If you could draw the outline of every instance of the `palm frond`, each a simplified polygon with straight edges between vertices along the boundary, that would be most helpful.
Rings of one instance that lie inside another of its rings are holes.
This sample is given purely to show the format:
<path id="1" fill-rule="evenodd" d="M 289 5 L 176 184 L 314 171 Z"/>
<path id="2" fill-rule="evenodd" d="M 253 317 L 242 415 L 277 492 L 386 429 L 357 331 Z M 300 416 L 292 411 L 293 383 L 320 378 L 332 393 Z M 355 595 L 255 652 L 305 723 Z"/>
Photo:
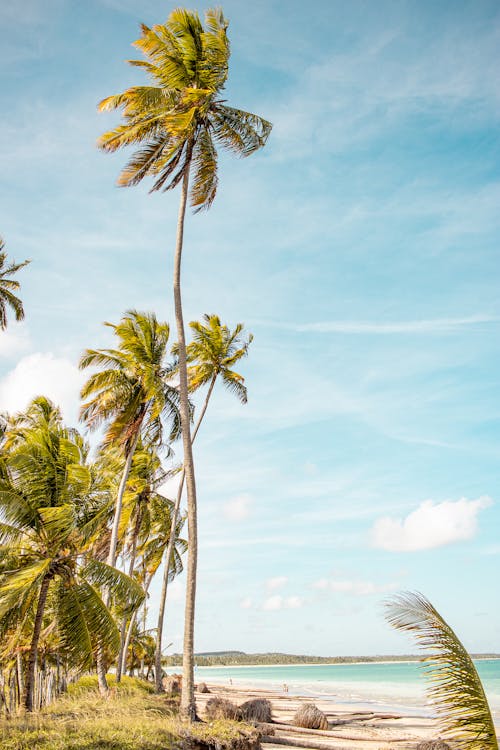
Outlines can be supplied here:
<path id="1" fill-rule="evenodd" d="M 433 651 L 424 658 L 425 675 L 429 682 L 427 693 L 438 716 L 443 736 L 470 750 L 498 750 L 495 728 L 484 689 L 472 659 L 452 629 L 427 599 L 422 594 L 407 592 L 393 597 L 387 604 L 387 620 L 394 628 L 410 632 L 416 640 L 418 645 L 427 652 Z"/>
<path id="2" fill-rule="evenodd" d="M 272 124 L 266 120 L 254 114 L 230 107 L 226 105 L 219 104 L 215 109 L 212 119 L 215 139 L 225 148 L 242 157 L 250 155 L 265 145 L 272 129 Z"/>

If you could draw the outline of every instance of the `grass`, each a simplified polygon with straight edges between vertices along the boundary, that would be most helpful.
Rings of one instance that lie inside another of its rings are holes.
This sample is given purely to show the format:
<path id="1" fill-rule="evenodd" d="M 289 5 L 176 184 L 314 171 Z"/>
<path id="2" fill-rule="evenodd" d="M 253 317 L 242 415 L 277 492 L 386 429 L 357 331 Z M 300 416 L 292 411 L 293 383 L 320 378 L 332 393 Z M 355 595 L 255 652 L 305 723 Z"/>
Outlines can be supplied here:
<path id="1" fill-rule="evenodd" d="M 175 703 L 164 695 L 156 695 L 152 693 L 148 684 L 133 678 L 126 678 L 120 686 L 113 686 L 113 680 L 110 675 L 111 693 L 109 699 L 103 700 L 97 692 L 95 678 L 87 676 L 71 687 L 69 693 L 39 713 L 0 720 L 0 750 L 176 750 L 181 747 L 201 747 L 205 745 L 218 750 L 250 750 L 258 745 L 258 736 L 254 729 L 238 722 L 220 721 L 205 723 L 196 723 L 188 727 L 179 720 Z"/>

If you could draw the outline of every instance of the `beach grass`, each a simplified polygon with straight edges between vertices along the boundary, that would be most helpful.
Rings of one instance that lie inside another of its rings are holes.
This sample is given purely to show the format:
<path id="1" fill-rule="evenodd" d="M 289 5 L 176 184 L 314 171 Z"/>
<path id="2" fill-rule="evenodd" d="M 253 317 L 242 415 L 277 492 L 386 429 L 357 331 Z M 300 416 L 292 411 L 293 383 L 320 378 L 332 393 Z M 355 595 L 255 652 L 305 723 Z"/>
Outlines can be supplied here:
<path id="1" fill-rule="evenodd" d="M 191 745 L 204 745 L 235 750 L 252 747 L 256 738 L 254 729 L 238 722 L 222 721 L 206 723 L 196 723 L 187 727 L 178 717 L 176 702 L 164 695 L 157 695 L 152 692 L 148 683 L 132 678 L 125 679 L 121 685 L 112 687 L 110 697 L 105 700 L 100 697 L 95 686 L 95 678 L 86 677 L 71 687 L 67 694 L 48 707 L 37 713 L 27 714 L 0 720 L 0 747 L 4 750 L 168 750 Z"/>

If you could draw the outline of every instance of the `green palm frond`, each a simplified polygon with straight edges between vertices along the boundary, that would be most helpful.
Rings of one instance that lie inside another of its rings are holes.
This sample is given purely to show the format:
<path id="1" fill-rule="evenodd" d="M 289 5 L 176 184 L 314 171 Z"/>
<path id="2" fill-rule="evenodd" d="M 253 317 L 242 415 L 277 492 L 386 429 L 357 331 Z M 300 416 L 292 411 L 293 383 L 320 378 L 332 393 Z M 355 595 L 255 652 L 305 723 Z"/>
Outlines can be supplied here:
<path id="1" fill-rule="evenodd" d="M 22 601 L 30 597 L 33 598 L 38 590 L 44 577 L 48 573 L 50 566 L 50 559 L 41 559 L 43 560 L 25 566 L 14 572 L 1 581 L 0 586 L 0 619 L 12 609 L 20 606 Z"/>
<path id="2" fill-rule="evenodd" d="M 144 599 L 144 592 L 141 586 L 129 576 L 116 568 L 98 560 L 92 558 L 84 567 L 82 574 L 85 579 L 99 588 L 104 588 L 113 592 L 113 596 L 121 602 L 127 603 L 131 610 L 136 609 L 141 605 Z"/>
<path id="3" fill-rule="evenodd" d="M 415 638 L 418 645 L 427 652 L 433 651 L 424 658 L 425 675 L 429 683 L 428 696 L 438 716 L 443 736 L 450 739 L 468 750 L 498 750 L 495 728 L 484 689 L 472 659 L 454 632 L 428 600 L 420 594 L 408 592 L 396 596 L 387 603 L 387 620 L 394 628 L 410 632 Z"/>
<path id="4" fill-rule="evenodd" d="M 62 648 L 72 664 L 81 667 L 90 667 L 93 657 L 93 650 L 98 640 L 104 648 L 108 649 L 113 653 L 117 653 L 119 646 L 119 631 L 113 618 L 95 588 L 86 581 L 67 585 L 63 582 L 59 585 L 57 601 L 57 621 L 62 640 Z"/>
<path id="5" fill-rule="evenodd" d="M 30 263 L 28 259 L 20 263 L 13 262 L 7 265 L 7 255 L 4 251 L 4 241 L 0 236 L 0 329 L 4 330 L 7 326 L 7 308 L 10 307 L 14 314 L 16 320 L 20 321 L 24 319 L 24 310 L 22 301 L 13 293 L 20 288 L 20 283 L 15 279 L 9 278 Z"/>

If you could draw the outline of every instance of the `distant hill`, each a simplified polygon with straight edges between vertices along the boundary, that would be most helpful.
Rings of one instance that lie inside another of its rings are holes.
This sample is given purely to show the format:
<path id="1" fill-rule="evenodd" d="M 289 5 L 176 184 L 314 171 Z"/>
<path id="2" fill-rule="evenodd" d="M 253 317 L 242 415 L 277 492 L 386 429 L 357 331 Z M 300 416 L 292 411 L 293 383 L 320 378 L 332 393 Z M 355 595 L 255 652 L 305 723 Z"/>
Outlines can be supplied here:
<path id="1" fill-rule="evenodd" d="M 409 661 L 418 661 L 422 658 L 414 654 L 410 655 L 386 655 L 364 656 L 341 656 L 323 657 L 308 655 L 296 655 L 273 652 L 254 654 L 249 654 L 242 651 L 231 651 L 198 652 L 194 655 L 197 666 L 227 666 L 250 665 L 265 665 L 316 664 L 346 664 L 358 662 L 367 663 L 394 661 L 394 662 Z M 163 660 L 167 666 L 180 666 L 182 662 L 182 654 L 174 654 Z M 477 659 L 494 658 L 500 658 L 500 654 L 473 654 L 472 656 Z"/>

